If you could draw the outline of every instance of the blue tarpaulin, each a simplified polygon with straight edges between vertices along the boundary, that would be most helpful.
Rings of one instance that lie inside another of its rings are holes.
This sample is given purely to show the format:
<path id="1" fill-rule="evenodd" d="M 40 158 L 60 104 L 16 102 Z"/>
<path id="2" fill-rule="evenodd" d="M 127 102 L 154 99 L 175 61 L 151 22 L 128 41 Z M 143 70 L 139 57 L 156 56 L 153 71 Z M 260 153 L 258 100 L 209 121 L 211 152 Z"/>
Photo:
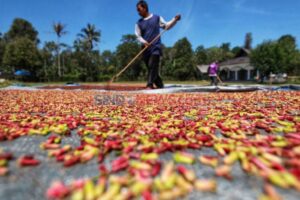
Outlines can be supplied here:
<path id="1" fill-rule="evenodd" d="M 29 71 L 25 70 L 17 70 L 14 74 L 17 76 L 30 76 L 31 75 Z"/>

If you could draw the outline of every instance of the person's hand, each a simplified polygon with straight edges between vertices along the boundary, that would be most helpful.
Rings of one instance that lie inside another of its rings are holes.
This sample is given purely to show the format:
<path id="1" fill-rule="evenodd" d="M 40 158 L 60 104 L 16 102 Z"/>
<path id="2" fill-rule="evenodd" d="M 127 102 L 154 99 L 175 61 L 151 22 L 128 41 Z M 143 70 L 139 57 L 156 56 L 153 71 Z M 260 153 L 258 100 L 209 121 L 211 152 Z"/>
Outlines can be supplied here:
<path id="1" fill-rule="evenodd" d="M 151 44 L 147 42 L 143 44 L 145 48 L 146 46 L 148 48 L 150 45 Z"/>
<path id="2" fill-rule="evenodd" d="M 181 15 L 179 14 L 175 16 L 175 20 L 178 21 L 181 19 Z"/>
<path id="3" fill-rule="evenodd" d="M 180 20 L 181 19 L 181 15 L 180 14 L 176 15 L 172 20 L 172 23 L 167 25 L 167 27 L 166 25 L 164 29 L 167 30 L 168 30 L 176 24 L 176 22 Z"/>

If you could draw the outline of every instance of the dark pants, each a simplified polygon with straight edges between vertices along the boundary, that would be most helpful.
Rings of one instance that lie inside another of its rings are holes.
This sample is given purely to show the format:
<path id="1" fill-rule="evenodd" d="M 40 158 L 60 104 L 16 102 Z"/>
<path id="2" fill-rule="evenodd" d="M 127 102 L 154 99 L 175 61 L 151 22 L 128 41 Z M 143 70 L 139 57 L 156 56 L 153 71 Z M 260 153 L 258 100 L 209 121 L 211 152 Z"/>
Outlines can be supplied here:
<path id="1" fill-rule="evenodd" d="M 210 76 L 211 82 L 212 87 L 214 84 L 216 86 L 218 82 L 217 81 L 217 77 L 215 76 Z"/>
<path id="2" fill-rule="evenodd" d="M 159 74 L 159 69 L 160 55 L 151 55 L 143 58 L 146 64 L 148 70 L 148 74 L 147 87 L 149 87 L 154 88 L 154 84 L 155 84 L 157 88 L 163 88 L 164 86 L 163 82 Z"/>

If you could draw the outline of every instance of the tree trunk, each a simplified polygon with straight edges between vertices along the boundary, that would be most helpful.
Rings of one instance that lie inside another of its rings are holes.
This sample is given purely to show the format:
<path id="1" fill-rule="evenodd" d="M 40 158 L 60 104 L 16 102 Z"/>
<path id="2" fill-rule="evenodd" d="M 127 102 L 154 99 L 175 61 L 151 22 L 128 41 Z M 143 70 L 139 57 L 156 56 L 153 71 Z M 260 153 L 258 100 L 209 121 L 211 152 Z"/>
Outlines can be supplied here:
<path id="1" fill-rule="evenodd" d="M 60 79 L 61 76 L 61 70 L 60 55 L 60 45 L 59 36 L 57 39 L 57 57 L 58 61 L 57 59 L 58 67 L 58 75 Z"/>

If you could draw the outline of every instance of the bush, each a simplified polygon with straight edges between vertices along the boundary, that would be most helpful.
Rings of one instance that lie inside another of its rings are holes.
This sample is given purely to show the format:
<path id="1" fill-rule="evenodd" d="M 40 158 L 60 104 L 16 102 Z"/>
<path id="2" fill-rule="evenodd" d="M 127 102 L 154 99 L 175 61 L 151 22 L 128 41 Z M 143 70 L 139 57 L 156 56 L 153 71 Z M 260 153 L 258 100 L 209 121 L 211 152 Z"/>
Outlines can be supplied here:
<path id="1" fill-rule="evenodd" d="M 288 79 L 288 83 L 293 84 L 300 84 L 300 76 L 289 76 Z"/>
<path id="2" fill-rule="evenodd" d="M 7 80 L 3 79 L 0 78 L 0 88 L 9 86 L 10 84 L 11 86 L 11 82 Z"/>
<path id="3" fill-rule="evenodd" d="M 98 76 L 99 81 L 109 81 L 112 77 L 113 75 L 106 74 L 102 74 Z"/>
<path id="4" fill-rule="evenodd" d="M 79 74 L 65 74 L 62 78 L 62 80 L 68 82 L 72 82 L 79 81 Z"/>

